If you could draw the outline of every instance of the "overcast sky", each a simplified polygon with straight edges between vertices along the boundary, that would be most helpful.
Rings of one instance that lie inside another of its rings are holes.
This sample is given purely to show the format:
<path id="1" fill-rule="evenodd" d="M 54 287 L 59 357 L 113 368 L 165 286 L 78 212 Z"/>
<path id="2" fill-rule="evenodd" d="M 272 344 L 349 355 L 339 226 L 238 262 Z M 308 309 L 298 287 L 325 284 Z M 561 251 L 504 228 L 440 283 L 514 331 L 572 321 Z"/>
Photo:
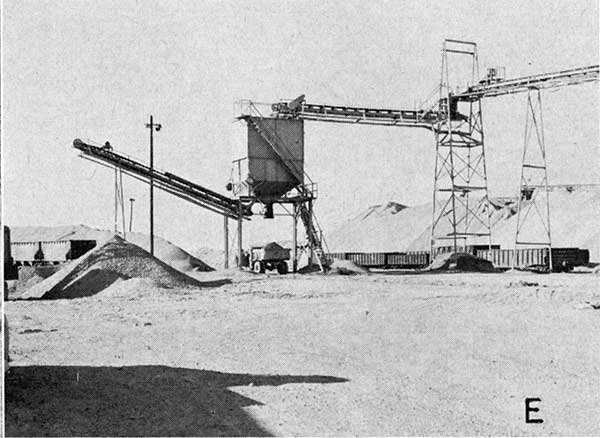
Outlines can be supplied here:
<path id="1" fill-rule="evenodd" d="M 164 127 L 155 137 L 155 165 L 222 192 L 230 174 L 231 160 L 240 156 L 243 128 L 234 118 L 233 102 L 244 97 L 266 102 L 306 94 L 308 102 L 411 109 L 439 84 L 442 39 L 455 38 L 478 42 L 481 75 L 488 66 L 505 66 L 508 78 L 598 64 L 598 1 L 368 1 L 157 1 L 8 1 L 3 2 L 2 125 L 4 218 L 8 225 L 52 225 L 80 223 L 109 230 L 113 227 L 114 173 L 79 157 L 71 146 L 74 138 L 111 142 L 117 151 L 148 159 L 148 130 L 143 127 L 151 113 Z M 370 205 L 390 200 L 411 205 L 430 203 L 433 180 L 434 139 L 431 133 L 420 129 L 371 127 L 306 122 L 306 170 L 319 185 L 317 212 L 327 226 Z M 596 82 L 543 93 L 544 117 L 551 183 L 599 183 L 598 87 Z M 525 113 L 526 95 L 486 99 L 483 108 L 490 196 L 509 196 L 517 192 Z M 159 192 L 156 209 L 156 233 L 189 249 L 201 246 L 221 247 L 222 218 Z M 134 230 L 147 232 L 148 186 L 126 179 L 125 198 L 135 197 Z M 289 238 L 289 221 L 278 220 L 284 228 L 272 237 Z"/>

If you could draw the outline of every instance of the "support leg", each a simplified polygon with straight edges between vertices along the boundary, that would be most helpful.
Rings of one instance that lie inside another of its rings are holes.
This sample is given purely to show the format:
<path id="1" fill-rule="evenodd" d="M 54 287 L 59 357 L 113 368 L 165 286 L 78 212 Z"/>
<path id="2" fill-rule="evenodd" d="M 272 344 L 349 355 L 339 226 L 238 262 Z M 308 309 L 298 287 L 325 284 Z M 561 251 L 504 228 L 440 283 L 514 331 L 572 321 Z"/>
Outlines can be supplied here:
<path id="1" fill-rule="evenodd" d="M 298 209 L 297 204 L 293 203 L 293 237 L 292 260 L 292 272 L 295 273 L 297 272 L 298 261 L 297 244 L 297 227 Z"/>
<path id="2" fill-rule="evenodd" d="M 122 176 L 123 174 L 122 169 L 119 169 L 119 187 L 120 191 L 119 193 L 120 201 L 120 205 L 122 220 L 123 234 L 123 238 L 126 239 L 126 219 L 124 209 L 124 197 L 123 180 Z"/>
<path id="3" fill-rule="evenodd" d="M 118 170 L 115 166 L 115 173 L 114 194 L 114 234 L 118 234 L 118 198 L 119 194 L 118 189 Z"/>
<path id="4" fill-rule="evenodd" d="M 228 269 L 229 267 L 229 249 L 228 228 L 228 218 L 227 216 L 223 216 L 224 220 L 224 261 L 223 265 L 224 269 Z"/>
<path id="5" fill-rule="evenodd" d="M 242 213 L 242 207 L 241 200 L 238 204 L 238 246 L 238 259 L 237 266 L 240 270 L 242 268 L 241 264 L 242 262 L 243 254 L 242 231 L 243 218 Z"/>
<path id="6" fill-rule="evenodd" d="M 308 228 L 309 258 L 309 265 L 312 266 L 314 258 L 313 257 L 313 249 L 314 251 L 312 239 L 313 233 L 312 222 L 313 212 L 312 207 L 312 202 L 310 199 L 308 202 L 308 217 L 310 218 L 308 222 Z"/>

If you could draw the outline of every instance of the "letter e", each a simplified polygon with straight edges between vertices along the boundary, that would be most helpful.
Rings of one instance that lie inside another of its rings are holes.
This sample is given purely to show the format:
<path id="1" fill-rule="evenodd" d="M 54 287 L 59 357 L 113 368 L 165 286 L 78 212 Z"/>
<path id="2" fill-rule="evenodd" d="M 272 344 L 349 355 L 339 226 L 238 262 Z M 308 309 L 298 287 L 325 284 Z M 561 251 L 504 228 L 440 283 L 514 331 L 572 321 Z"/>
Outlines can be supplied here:
<path id="1" fill-rule="evenodd" d="M 543 423 L 543 419 L 539 418 L 530 418 L 530 412 L 537 412 L 540 410 L 538 407 L 534 407 L 530 406 L 530 403 L 535 402 L 541 402 L 541 398 L 526 398 L 525 401 L 525 422 L 528 423 Z"/>

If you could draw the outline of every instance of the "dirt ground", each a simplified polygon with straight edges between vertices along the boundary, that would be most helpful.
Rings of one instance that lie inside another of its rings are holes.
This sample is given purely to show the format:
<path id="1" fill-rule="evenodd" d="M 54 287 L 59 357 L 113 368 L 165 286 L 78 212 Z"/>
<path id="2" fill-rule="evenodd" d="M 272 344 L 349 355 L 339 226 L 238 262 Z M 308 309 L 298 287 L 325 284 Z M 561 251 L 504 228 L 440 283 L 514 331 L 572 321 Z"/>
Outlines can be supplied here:
<path id="1" fill-rule="evenodd" d="M 197 275 L 200 280 L 209 281 L 224 275 L 232 277 L 232 283 L 215 288 L 170 290 L 154 288 L 67 300 L 7 302 L 6 311 L 10 326 L 11 369 L 6 378 L 6 435 L 11 436 L 70 436 L 338 435 L 600 435 L 600 309 L 599 276 L 590 274 L 459 274 L 327 276 L 247 275 L 217 272 Z M 525 423 L 525 398 L 539 398 L 530 417 L 543 419 L 543 423 Z"/>

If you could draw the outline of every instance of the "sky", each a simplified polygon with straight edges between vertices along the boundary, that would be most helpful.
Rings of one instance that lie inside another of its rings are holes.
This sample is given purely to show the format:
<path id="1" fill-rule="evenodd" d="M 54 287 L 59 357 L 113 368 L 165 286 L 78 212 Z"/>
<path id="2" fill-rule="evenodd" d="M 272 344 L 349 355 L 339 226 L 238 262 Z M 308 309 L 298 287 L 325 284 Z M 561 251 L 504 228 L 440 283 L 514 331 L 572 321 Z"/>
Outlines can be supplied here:
<path id="1" fill-rule="evenodd" d="M 74 138 L 111 143 L 117 151 L 148 161 L 148 120 L 150 113 L 164 128 L 155 135 L 155 166 L 223 193 L 231 171 L 231 161 L 244 155 L 244 127 L 235 117 L 234 102 L 240 99 L 273 102 L 306 94 L 307 102 L 412 109 L 439 85 L 442 41 L 447 37 L 477 42 L 481 75 L 490 66 L 505 66 L 507 78 L 599 64 L 598 1 L 371 1 L 56 1 L 12 1 L 3 2 L 2 61 L 2 162 L 3 220 L 9 226 L 82 224 L 112 230 L 114 218 L 114 172 L 80 158 L 71 146 Z M 431 202 L 433 182 L 434 135 L 423 129 L 359 126 L 305 122 L 305 170 L 320 187 L 315 209 L 326 230 L 370 205 L 392 201 L 410 206 Z M 543 92 L 542 100 L 550 183 L 600 183 L 598 103 L 598 84 L 592 83 Z M 485 99 L 483 111 L 490 196 L 511 196 L 517 193 L 523 142 L 526 94 Z M 155 233 L 189 250 L 203 246 L 222 247 L 222 217 L 164 193 L 156 192 Z M 245 236 L 247 242 L 291 238 L 291 218 L 253 220 Z M 134 198 L 133 231 L 148 232 L 148 186 L 126 177 L 124 199 Z"/>

